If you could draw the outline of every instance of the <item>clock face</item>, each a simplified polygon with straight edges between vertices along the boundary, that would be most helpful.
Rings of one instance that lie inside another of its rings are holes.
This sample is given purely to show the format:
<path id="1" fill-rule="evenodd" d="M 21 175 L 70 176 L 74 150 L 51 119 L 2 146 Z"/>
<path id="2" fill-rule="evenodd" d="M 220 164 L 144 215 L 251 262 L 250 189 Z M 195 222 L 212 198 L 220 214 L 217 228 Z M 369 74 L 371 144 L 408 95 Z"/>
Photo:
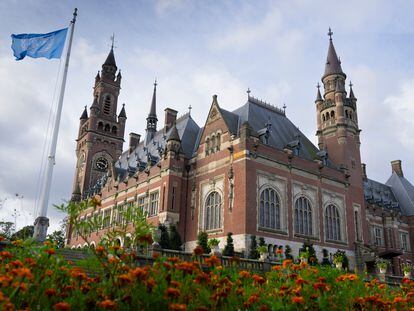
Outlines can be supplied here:
<path id="1" fill-rule="evenodd" d="M 99 170 L 103 171 L 107 170 L 108 166 L 108 162 L 106 158 L 102 157 L 101 157 L 96 160 L 96 168 Z"/>

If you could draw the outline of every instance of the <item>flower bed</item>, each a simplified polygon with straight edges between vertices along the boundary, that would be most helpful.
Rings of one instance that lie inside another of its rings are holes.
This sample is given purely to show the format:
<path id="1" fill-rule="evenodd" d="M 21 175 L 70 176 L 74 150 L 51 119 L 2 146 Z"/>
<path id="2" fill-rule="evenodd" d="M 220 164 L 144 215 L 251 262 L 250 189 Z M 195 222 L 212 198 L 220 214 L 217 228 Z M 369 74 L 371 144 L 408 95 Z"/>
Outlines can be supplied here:
<path id="1" fill-rule="evenodd" d="M 177 258 L 166 258 L 158 257 L 151 266 L 136 266 L 134 253 L 125 251 L 117 247 L 108 247 L 98 246 L 93 257 L 86 263 L 80 264 L 88 269 L 71 265 L 56 254 L 54 249 L 51 245 L 37 246 L 18 242 L 0 253 L 0 307 L 4 310 L 26 309 L 41 310 L 241 310 L 301 310 L 305 308 L 312 310 L 392 310 L 411 310 L 414 306 L 414 282 L 405 278 L 401 287 L 390 287 L 377 281 L 365 282 L 357 275 L 344 273 L 339 270 L 328 267 L 310 267 L 306 264 L 294 264 L 289 260 L 285 260 L 281 266 L 275 266 L 271 272 L 261 275 L 246 271 L 220 266 L 220 260 L 214 256 L 203 259 L 195 254 L 191 262 L 182 261 Z"/>

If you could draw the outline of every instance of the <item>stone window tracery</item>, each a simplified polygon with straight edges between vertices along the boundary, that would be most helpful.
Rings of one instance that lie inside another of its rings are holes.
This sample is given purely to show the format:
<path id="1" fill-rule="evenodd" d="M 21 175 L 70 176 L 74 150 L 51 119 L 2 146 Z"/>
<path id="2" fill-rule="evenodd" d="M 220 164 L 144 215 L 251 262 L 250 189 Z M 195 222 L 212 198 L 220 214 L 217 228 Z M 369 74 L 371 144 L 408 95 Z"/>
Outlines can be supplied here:
<path id="1" fill-rule="evenodd" d="M 273 188 L 268 187 L 261 191 L 260 195 L 259 208 L 259 226 L 264 228 L 275 229 L 281 229 L 280 220 L 280 201 L 279 197 L 277 193 Z"/>
<path id="2" fill-rule="evenodd" d="M 216 191 L 212 191 L 207 197 L 205 203 L 205 230 L 212 230 L 221 228 L 222 217 L 221 212 L 221 206 L 222 202 L 220 194 Z"/>
<path id="3" fill-rule="evenodd" d="M 340 215 L 338 209 L 335 205 L 331 204 L 330 204 L 326 207 L 325 212 L 325 235 L 327 240 L 337 241 L 341 241 L 341 222 Z"/>
<path id="4" fill-rule="evenodd" d="M 310 201 L 305 197 L 302 196 L 297 199 L 295 203 L 294 217 L 295 225 L 295 233 L 311 236 L 313 234 L 312 217 L 312 209 Z"/>

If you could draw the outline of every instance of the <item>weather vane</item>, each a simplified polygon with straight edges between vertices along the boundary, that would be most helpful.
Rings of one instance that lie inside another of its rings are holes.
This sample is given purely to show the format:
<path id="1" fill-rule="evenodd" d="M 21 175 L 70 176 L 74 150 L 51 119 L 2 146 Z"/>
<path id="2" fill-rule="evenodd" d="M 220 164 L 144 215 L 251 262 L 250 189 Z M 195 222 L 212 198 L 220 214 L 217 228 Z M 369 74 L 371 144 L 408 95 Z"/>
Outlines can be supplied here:
<path id="1" fill-rule="evenodd" d="M 328 35 L 330 38 L 331 41 L 332 39 L 332 37 L 333 33 L 330 27 L 329 28 Z"/>
<path id="2" fill-rule="evenodd" d="M 115 34 L 113 33 L 114 34 L 110 37 L 111 43 L 111 49 L 112 49 L 116 48 L 115 43 Z"/>

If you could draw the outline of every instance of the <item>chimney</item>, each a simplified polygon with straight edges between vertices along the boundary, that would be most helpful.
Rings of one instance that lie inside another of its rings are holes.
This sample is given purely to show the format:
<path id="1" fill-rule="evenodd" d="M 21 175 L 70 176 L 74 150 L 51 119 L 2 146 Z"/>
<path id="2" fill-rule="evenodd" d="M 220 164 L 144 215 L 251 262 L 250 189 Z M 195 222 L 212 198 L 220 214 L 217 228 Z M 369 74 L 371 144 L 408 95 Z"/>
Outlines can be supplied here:
<path id="1" fill-rule="evenodd" d="M 167 108 L 163 111 L 165 111 L 165 119 L 164 132 L 166 133 L 173 125 L 176 120 L 177 116 L 177 111 L 170 108 Z"/>
<path id="2" fill-rule="evenodd" d="M 365 163 L 361 163 L 362 176 L 363 180 L 367 180 L 366 165 Z"/>
<path id="3" fill-rule="evenodd" d="M 129 135 L 129 153 L 130 153 L 138 146 L 140 139 L 141 134 L 137 134 L 132 132 Z"/>
<path id="4" fill-rule="evenodd" d="M 395 172 L 398 176 L 403 177 L 404 177 L 401 164 L 401 160 L 393 160 L 395 161 L 391 161 L 392 172 L 394 173 Z"/>

